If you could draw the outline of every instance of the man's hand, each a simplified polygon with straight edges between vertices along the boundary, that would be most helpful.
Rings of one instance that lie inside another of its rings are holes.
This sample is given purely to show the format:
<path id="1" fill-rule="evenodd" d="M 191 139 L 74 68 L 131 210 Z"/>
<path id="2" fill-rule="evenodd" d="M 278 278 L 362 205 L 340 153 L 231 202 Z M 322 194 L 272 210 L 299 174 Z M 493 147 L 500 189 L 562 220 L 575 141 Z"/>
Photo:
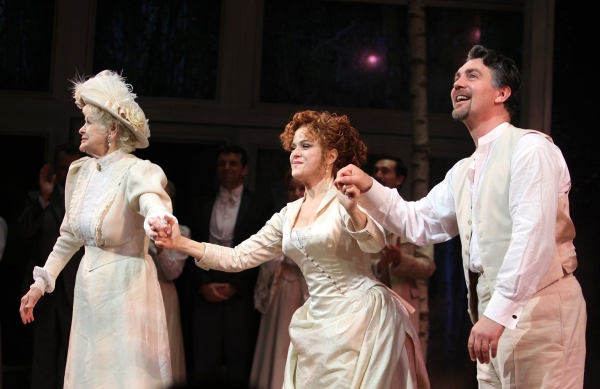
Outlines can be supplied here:
<path id="1" fill-rule="evenodd" d="M 354 165 L 350 164 L 343 168 L 338 171 L 336 178 L 334 182 L 337 188 L 345 194 L 346 190 L 346 186 L 354 185 L 361 193 L 365 193 L 371 188 L 373 179 L 367 174 L 359 168 Z"/>
<path id="2" fill-rule="evenodd" d="M 478 360 L 480 363 L 484 363 L 486 364 L 490 362 L 490 353 L 492 358 L 496 357 L 498 348 L 499 339 L 503 332 L 505 327 L 486 317 L 483 315 L 473 327 L 468 340 L 468 350 L 472 361 Z"/>
<path id="3" fill-rule="evenodd" d="M 39 175 L 39 182 L 40 194 L 45 204 L 47 202 L 54 189 L 56 178 L 56 174 L 52 174 L 49 182 L 47 178 L 51 168 L 50 164 L 46 163 L 41 169 Z"/>
<path id="4" fill-rule="evenodd" d="M 209 283 L 200 285 L 200 292 L 207 301 L 214 303 L 220 302 L 228 300 L 230 296 L 227 293 L 227 289 L 228 283 Z"/>
<path id="5" fill-rule="evenodd" d="M 395 266 L 399 265 L 402 259 L 401 244 L 399 240 L 396 245 L 391 245 L 389 244 L 385 246 L 381 253 L 384 260 L 386 264 L 391 264 Z"/>
<path id="6" fill-rule="evenodd" d="M 220 293 L 228 298 L 229 298 L 236 294 L 237 290 L 230 284 L 229 283 L 225 283 L 223 284 L 219 284 L 217 287 Z"/>

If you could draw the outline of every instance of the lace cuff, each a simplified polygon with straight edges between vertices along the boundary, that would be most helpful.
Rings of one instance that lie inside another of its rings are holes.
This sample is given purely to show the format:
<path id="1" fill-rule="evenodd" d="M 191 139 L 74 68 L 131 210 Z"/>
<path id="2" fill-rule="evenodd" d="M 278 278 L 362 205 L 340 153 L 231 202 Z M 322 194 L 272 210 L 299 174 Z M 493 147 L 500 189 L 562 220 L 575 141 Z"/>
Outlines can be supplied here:
<path id="1" fill-rule="evenodd" d="M 49 273 L 44 269 L 40 267 L 36 266 L 33 271 L 33 276 L 35 280 L 34 284 L 31 285 L 31 287 L 35 287 L 39 289 L 44 293 L 46 292 L 50 293 L 54 291 L 56 278 Z"/>
<path id="2" fill-rule="evenodd" d="M 162 219 L 164 224 L 165 223 L 164 216 L 168 216 L 172 218 L 177 224 L 179 222 L 178 221 L 176 217 L 170 213 L 166 212 L 156 212 L 148 214 L 145 218 L 144 223 L 144 229 L 146 233 L 150 238 L 154 240 L 154 239 L 157 235 L 155 231 L 151 230 L 148 220 L 152 217 L 158 217 Z"/>

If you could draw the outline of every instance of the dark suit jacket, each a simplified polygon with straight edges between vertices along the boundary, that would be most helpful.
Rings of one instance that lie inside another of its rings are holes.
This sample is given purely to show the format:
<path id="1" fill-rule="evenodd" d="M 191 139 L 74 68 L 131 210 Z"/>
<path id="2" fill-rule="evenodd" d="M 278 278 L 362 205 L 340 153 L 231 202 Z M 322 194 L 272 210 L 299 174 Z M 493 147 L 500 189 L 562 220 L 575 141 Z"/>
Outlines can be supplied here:
<path id="1" fill-rule="evenodd" d="M 271 216 L 271 207 L 269 202 L 244 188 L 234 230 L 234 237 L 233 242 L 234 246 L 240 243 L 261 229 Z M 253 294 L 254 287 L 258 273 L 258 268 L 252 269 L 237 273 L 230 273 L 212 270 L 206 271 L 194 266 L 194 281 L 196 293 L 201 284 L 217 282 L 222 283 L 229 283 L 240 293 L 248 293 Z M 192 217 L 189 224 L 193 239 L 202 242 L 208 242 L 209 238 L 210 222 L 213 206 L 217 193 L 201 199 L 192 210 Z"/>
<path id="2" fill-rule="evenodd" d="M 23 284 L 26 291 L 34 281 L 32 275 L 34 267 L 44 265 L 60 234 L 60 226 L 63 220 L 65 212 L 64 198 L 56 187 L 50 197 L 48 205 L 44 210 L 39 202 L 40 190 L 29 192 L 26 207 L 17 222 L 18 233 L 31 244 L 31 251 L 28 259 L 27 270 Z M 68 298 L 68 302 L 72 308 L 75 280 L 79 264 L 84 252 L 83 247 L 70 260 L 56 280 L 56 288 L 63 288 Z"/>

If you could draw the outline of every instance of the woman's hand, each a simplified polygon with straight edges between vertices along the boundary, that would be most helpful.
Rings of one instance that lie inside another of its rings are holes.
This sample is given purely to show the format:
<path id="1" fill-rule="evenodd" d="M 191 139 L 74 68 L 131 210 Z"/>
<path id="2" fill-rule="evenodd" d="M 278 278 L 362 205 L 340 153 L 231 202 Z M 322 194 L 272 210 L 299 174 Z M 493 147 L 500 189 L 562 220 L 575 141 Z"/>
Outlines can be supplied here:
<path id="1" fill-rule="evenodd" d="M 155 240 L 157 237 L 159 232 L 161 232 L 167 236 L 171 235 L 171 229 L 170 225 L 166 221 L 163 215 L 157 214 L 153 215 L 155 216 L 149 216 L 145 219 L 144 224 L 144 228 L 147 234 L 151 239 Z"/>
<path id="2" fill-rule="evenodd" d="M 42 295 L 42 291 L 36 287 L 32 287 L 25 296 L 22 297 L 19 312 L 24 325 L 34 321 L 33 309 Z"/>
<path id="3" fill-rule="evenodd" d="M 164 220 L 167 222 L 167 226 L 161 223 L 155 223 L 151 222 L 151 228 L 156 231 L 157 235 L 155 239 L 155 245 L 160 249 L 168 249 L 177 250 L 179 246 L 179 242 L 182 237 L 180 231 L 178 222 L 172 218 L 168 216 L 164 216 Z"/>
<path id="4" fill-rule="evenodd" d="M 340 203 L 346 210 L 351 219 L 354 226 L 354 230 L 357 231 L 362 230 L 367 225 L 367 215 L 358 208 L 358 201 L 361 192 L 355 185 L 349 184 L 347 185 L 342 185 L 337 193 L 337 198 Z"/>
<path id="5" fill-rule="evenodd" d="M 341 205 L 345 208 L 348 213 L 350 213 L 357 208 L 358 200 L 360 196 L 360 190 L 356 186 L 352 185 L 342 185 L 339 189 L 337 193 L 337 198 Z"/>

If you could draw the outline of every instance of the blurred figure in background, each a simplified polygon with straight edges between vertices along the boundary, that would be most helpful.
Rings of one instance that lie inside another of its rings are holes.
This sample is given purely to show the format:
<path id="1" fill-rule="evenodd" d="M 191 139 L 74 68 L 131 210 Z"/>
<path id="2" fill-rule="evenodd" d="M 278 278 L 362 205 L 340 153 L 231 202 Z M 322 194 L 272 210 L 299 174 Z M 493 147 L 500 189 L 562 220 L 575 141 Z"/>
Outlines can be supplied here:
<path id="1" fill-rule="evenodd" d="M 415 308 L 415 312 L 410 315 L 413 326 L 418 330 L 423 358 L 426 361 L 429 328 L 428 281 L 435 269 L 432 245 L 417 246 L 400 235 L 394 234 L 386 230 L 386 236 L 387 244 L 381 252 L 373 255 L 375 266 L 374 273 L 381 281 L 393 290 Z M 381 155 L 374 166 L 373 177 L 380 183 L 388 188 L 395 189 L 399 192 L 407 175 L 407 168 L 402 159 L 385 155 Z"/>
<path id="2" fill-rule="evenodd" d="M 26 205 L 17 222 L 17 231 L 31 247 L 23 284 L 23 294 L 29 289 L 33 272 L 35 266 L 43 266 L 60 234 L 60 227 L 65 214 L 65 185 L 70 164 L 84 156 L 75 144 L 61 144 L 55 149 L 53 165 L 45 164 L 40 170 L 38 183 L 39 189 L 29 193 Z M 83 247 L 74 255 L 57 278 L 54 293 L 50 293 L 37 304 L 35 323 L 33 327 L 33 348 L 31 382 L 31 389 L 39 389 L 62 388 L 69 341 L 72 317 L 75 281 L 79 264 L 84 252 Z"/>
<path id="3" fill-rule="evenodd" d="M 186 385 L 186 370 L 183 339 L 182 334 L 179 299 L 176 287 L 173 281 L 179 277 L 182 271 L 188 255 L 178 251 L 158 248 L 151 239 L 149 246 L 149 253 L 153 259 L 157 269 L 157 274 L 164 303 L 165 309 L 171 354 L 171 362 L 174 385 Z M 173 207 L 175 202 L 176 188 L 172 181 L 168 181 L 165 190 L 171 199 Z M 188 227 L 182 225 L 180 228 L 182 236 L 191 237 L 190 230 Z"/>
<path id="4" fill-rule="evenodd" d="M 254 308 L 254 290 L 259 268 L 251 269 L 236 274 L 215 270 L 206 271 L 194 266 L 193 262 L 188 270 L 191 274 L 188 288 L 191 292 L 192 306 L 186 308 L 192 311 L 191 330 L 187 334 L 191 339 L 185 343 L 192 348 L 191 359 L 188 381 L 203 387 L 230 385 L 248 385 L 261 314 Z M 249 190 L 243 183 L 249 169 L 247 152 L 238 145 L 224 145 L 218 150 L 216 174 L 219 185 L 214 194 L 199 199 L 192 211 L 189 223 L 194 239 L 232 247 L 242 242 L 262 227 L 269 218 L 271 204 Z"/>
<path id="5" fill-rule="evenodd" d="M 273 259 L 261 265 L 254 295 L 255 308 L 262 313 L 262 317 L 254 357 L 249 387 L 257 389 L 279 389 L 283 387 L 286 360 L 290 342 L 289 327 L 294 312 L 305 303 L 309 296 L 308 289 L 303 275 L 300 269 L 293 260 L 282 253 Z M 285 173 L 284 181 L 289 203 L 304 197 L 305 186 L 302 182 L 292 177 L 291 170 Z"/>

